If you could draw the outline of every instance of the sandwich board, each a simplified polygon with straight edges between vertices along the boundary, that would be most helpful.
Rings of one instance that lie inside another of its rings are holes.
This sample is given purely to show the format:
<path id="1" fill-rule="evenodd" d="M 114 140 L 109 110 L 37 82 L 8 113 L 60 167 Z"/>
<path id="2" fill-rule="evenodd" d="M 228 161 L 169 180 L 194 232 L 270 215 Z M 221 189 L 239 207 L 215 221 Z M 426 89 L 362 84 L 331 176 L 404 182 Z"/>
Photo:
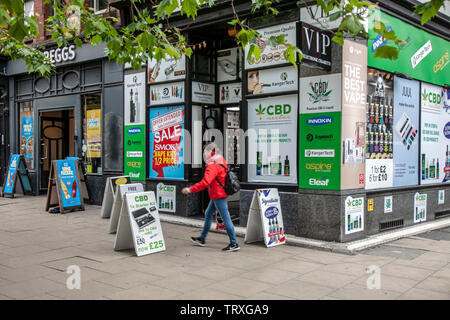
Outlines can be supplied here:
<path id="1" fill-rule="evenodd" d="M 63 213 L 77 209 L 84 210 L 83 196 L 81 194 L 79 184 L 80 178 L 77 163 L 77 161 L 72 159 L 67 160 L 53 160 L 51 163 L 48 188 L 46 206 L 46 212 L 50 207 L 59 206 L 61 214 Z"/>
<path id="2" fill-rule="evenodd" d="M 101 211 L 101 218 L 110 218 L 111 211 L 115 197 L 116 193 L 117 186 L 131 183 L 130 176 L 119 176 L 117 177 L 108 177 L 106 182 L 103 199 Z"/>
<path id="3" fill-rule="evenodd" d="M 122 208 L 120 213 L 118 227 L 114 245 L 114 251 L 129 249 L 134 247 L 137 256 L 147 255 L 165 250 L 165 243 L 161 226 L 155 195 L 154 191 L 146 191 L 148 192 L 128 193 L 123 196 Z"/>
<path id="4" fill-rule="evenodd" d="M 33 191 L 31 181 L 24 157 L 18 154 L 12 154 L 9 159 L 9 163 L 5 178 L 4 183 L 2 190 L 2 196 L 10 196 L 14 199 L 14 194 L 18 191 L 25 195 L 32 195 Z M 18 185 L 19 190 L 16 189 Z M 16 182 L 19 181 L 19 183 Z"/>
<path id="5" fill-rule="evenodd" d="M 76 160 L 77 162 L 77 167 L 79 171 L 80 175 L 80 190 L 83 197 L 84 201 L 89 203 L 90 201 L 90 191 L 86 174 L 86 172 L 83 159 L 76 157 L 66 157 L 67 160 Z"/>
<path id="6" fill-rule="evenodd" d="M 255 190 L 250 207 L 244 243 L 250 243 L 264 240 L 266 247 L 271 247 L 287 243 L 286 242 L 280 200 L 278 189 L 273 188 L 271 189 L 261 189 Z"/>
<path id="7" fill-rule="evenodd" d="M 109 225 L 108 229 L 108 233 L 113 234 L 111 233 L 116 233 L 118 224 L 124 196 L 127 193 L 145 192 L 142 183 L 132 183 L 128 184 L 120 185 L 117 190 L 116 194 L 111 211 L 111 216 Z"/>

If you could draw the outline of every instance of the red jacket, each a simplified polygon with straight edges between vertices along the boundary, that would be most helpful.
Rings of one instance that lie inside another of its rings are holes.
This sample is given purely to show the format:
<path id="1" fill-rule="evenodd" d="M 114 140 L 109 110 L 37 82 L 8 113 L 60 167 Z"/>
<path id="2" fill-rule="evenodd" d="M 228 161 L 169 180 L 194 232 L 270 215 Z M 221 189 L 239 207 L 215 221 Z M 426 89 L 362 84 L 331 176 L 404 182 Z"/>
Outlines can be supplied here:
<path id="1" fill-rule="evenodd" d="M 207 160 L 207 166 L 202 180 L 189 188 L 191 192 L 195 193 L 203 190 L 208 188 L 208 193 L 211 200 L 215 200 L 229 196 L 225 192 L 223 188 L 216 180 L 216 178 L 225 186 L 225 179 L 227 171 L 225 168 L 227 168 L 227 164 L 225 160 L 222 156 L 218 154 L 212 153 L 212 157 Z M 217 163 L 223 164 L 224 168 Z"/>

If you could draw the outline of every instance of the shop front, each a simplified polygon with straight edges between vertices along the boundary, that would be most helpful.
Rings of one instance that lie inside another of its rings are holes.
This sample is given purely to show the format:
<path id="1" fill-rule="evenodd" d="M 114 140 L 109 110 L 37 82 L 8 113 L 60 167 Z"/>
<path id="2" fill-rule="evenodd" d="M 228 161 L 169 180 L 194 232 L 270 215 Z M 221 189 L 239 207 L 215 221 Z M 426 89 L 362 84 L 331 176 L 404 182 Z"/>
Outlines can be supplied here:
<path id="1" fill-rule="evenodd" d="M 80 48 L 71 45 L 63 48 L 47 48 L 44 53 L 56 64 L 56 72 L 46 79 L 36 74 L 27 74 L 25 65 L 20 61 L 10 61 L 6 69 L 9 80 L 9 92 L 15 93 L 10 96 L 10 105 L 14 107 L 10 115 L 10 127 L 11 153 L 19 153 L 24 156 L 32 180 L 33 190 L 36 195 L 47 192 L 51 161 L 68 157 L 77 157 L 83 160 L 91 192 L 92 203 L 101 204 L 103 194 L 101 190 L 108 174 L 121 173 L 123 169 L 122 124 L 123 120 L 122 103 L 123 67 L 104 59 L 102 46 L 96 47 L 85 45 Z M 105 130 L 110 134 L 104 135 Z"/>

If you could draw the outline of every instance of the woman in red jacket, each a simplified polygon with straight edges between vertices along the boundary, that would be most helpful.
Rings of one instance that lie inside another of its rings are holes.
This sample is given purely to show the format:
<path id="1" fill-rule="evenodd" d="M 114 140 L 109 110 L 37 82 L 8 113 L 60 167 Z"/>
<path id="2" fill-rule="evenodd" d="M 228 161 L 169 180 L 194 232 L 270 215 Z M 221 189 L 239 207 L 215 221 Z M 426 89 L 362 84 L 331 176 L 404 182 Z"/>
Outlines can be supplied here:
<path id="1" fill-rule="evenodd" d="M 198 183 L 188 188 L 183 188 L 182 191 L 183 194 L 195 193 L 208 188 L 208 193 L 211 200 L 205 212 L 205 219 L 202 233 L 201 233 L 200 237 L 192 237 L 191 239 L 196 245 L 205 246 L 205 240 L 211 225 L 214 213 L 218 210 L 223 221 L 230 241 L 230 244 L 222 251 L 236 251 L 240 249 L 239 245 L 237 241 L 233 224 L 230 217 L 226 200 L 227 196 L 223 187 L 225 184 L 225 178 L 227 171 L 227 164 L 224 158 L 219 153 L 219 149 L 215 143 L 210 143 L 205 146 L 204 151 L 204 158 L 207 164 L 203 179 Z"/>

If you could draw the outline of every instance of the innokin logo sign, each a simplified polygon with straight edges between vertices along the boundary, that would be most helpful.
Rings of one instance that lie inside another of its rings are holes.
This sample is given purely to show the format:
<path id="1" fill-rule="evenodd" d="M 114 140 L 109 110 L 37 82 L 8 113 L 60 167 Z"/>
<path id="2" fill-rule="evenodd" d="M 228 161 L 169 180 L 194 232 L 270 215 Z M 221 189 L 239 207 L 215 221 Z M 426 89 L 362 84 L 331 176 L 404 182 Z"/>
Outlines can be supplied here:
<path id="1" fill-rule="evenodd" d="M 323 125 L 330 124 L 334 121 L 334 118 L 330 116 L 319 116 L 317 117 L 311 118 L 306 121 L 307 125 L 314 126 L 319 126 Z"/>

